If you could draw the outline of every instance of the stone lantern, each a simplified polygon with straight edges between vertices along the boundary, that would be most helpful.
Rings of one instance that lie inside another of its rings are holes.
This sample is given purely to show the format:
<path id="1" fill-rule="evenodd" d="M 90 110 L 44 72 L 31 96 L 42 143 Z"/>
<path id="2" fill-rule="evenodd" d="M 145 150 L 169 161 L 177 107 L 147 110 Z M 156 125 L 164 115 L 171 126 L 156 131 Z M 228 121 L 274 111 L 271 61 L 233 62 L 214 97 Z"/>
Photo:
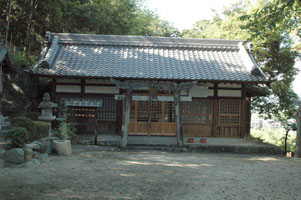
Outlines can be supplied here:
<path id="1" fill-rule="evenodd" d="M 56 108 L 57 106 L 57 104 L 56 104 L 51 101 L 50 102 L 50 97 L 49 93 L 45 93 L 43 97 L 43 101 L 39 104 L 38 108 L 40 108 L 42 112 L 42 115 L 38 117 L 39 120 L 44 121 L 50 122 L 56 119 L 56 117 L 57 116 L 53 115 L 53 108 Z M 50 129 L 49 136 L 52 136 L 51 130 Z"/>
<path id="2" fill-rule="evenodd" d="M 42 111 L 42 115 L 40 117 L 39 115 L 39 120 L 46 121 L 52 121 L 57 118 L 53 114 L 53 108 L 56 108 L 57 106 L 58 105 L 50 101 L 50 95 L 47 93 L 45 93 L 43 97 L 43 101 L 39 104 L 38 109 L 39 107 Z"/>

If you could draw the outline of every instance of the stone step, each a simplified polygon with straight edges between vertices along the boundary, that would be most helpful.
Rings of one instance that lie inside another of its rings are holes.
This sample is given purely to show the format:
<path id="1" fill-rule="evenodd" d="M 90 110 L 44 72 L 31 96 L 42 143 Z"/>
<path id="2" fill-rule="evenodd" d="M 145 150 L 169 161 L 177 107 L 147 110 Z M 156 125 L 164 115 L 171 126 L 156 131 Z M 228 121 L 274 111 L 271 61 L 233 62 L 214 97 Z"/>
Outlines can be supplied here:
<path id="1" fill-rule="evenodd" d="M 282 149 L 279 147 L 268 145 L 261 145 L 263 146 L 257 145 L 188 145 L 187 147 L 189 151 L 198 152 L 206 152 L 221 153 L 219 152 L 232 153 L 251 154 L 265 154 L 278 155 L 282 155 Z"/>

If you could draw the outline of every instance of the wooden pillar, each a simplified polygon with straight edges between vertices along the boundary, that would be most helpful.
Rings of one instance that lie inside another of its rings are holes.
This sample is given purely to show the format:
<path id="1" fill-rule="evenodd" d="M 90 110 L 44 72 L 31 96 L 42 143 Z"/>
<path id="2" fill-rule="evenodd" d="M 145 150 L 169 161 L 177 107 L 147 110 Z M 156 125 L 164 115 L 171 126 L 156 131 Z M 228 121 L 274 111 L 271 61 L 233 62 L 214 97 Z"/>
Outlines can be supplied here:
<path id="1" fill-rule="evenodd" d="M 296 157 L 301 158 L 301 101 L 298 106 L 299 106 L 298 112 L 297 115 L 297 129 L 296 144 L 295 153 Z"/>
<path id="2" fill-rule="evenodd" d="M 133 90 L 129 89 L 127 90 L 126 91 L 125 106 L 123 119 L 124 119 L 123 127 L 122 132 L 122 136 L 120 144 L 121 148 L 123 148 L 127 146 L 128 136 L 129 124 L 130 118 L 130 114 L 132 98 L 132 91 Z"/>
<path id="3" fill-rule="evenodd" d="M 218 116 L 219 109 L 218 94 L 218 85 L 216 82 L 214 85 L 214 90 L 213 107 L 213 116 L 212 121 L 213 119 L 212 128 L 212 136 L 215 137 L 217 136 L 217 132 Z"/>
<path id="4" fill-rule="evenodd" d="M 176 130 L 176 134 L 177 144 L 178 146 L 182 146 L 183 144 L 183 136 L 181 141 L 181 131 L 180 114 L 180 90 L 176 90 L 175 92 L 174 90 L 174 104 L 175 116 Z"/>
<path id="5" fill-rule="evenodd" d="M 97 106 L 95 109 L 95 113 L 94 128 L 94 144 L 97 145 L 98 143 L 98 138 L 97 127 L 98 123 L 97 125 L 98 121 L 98 117 L 99 109 Z"/>
<path id="6" fill-rule="evenodd" d="M 241 107 L 240 112 L 241 110 L 240 117 L 240 126 L 241 124 L 240 130 L 241 128 L 240 133 L 240 137 L 245 138 L 243 137 L 247 137 L 246 128 L 247 127 L 246 124 L 247 124 L 246 119 L 246 105 L 247 107 L 246 100 L 246 91 L 245 84 L 242 84 L 242 90 L 241 103 Z"/>

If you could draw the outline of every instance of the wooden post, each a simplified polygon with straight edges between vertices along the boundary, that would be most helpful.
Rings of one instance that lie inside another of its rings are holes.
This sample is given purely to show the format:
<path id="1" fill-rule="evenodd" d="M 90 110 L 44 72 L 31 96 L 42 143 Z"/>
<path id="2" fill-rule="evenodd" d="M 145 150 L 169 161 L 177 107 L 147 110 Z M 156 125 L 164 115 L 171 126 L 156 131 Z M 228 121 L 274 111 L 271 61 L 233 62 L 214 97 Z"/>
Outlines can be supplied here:
<path id="1" fill-rule="evenodd" d="M 216 82 L 214 85 L 214 90 L 213 107 L 213 111 L 212 116 L 213 114 L 212 121 L 213 119 L 212 124 L 212 134 L 211 136 L 215 137 L 217 136 L 217 132 L 218 116 L 219 107 L 218 96 L 218 85 Z"/>
<path id="2" fill-rule="evenodd" d="M 240 130 L 241 128 L 240 133 L 240 137 L 243 138 L 247 137 L 246 129 L 247 125 L 246 118 L 246 91 L 245 84 L 242 84 L 242 92 L 241 101 L 241 105 L 240 112 L 241 110 L 240 117 L 240 126 L 241 124 Z"/>
<path id="3" fill-rule="evenodd" d="M 130 118 L 130 114 L 132 98 L 132 91 L 133 90 L 130 89 L 126 90 L 125 106 L 124 121 L 123 125 L 122 134 L 121 142 L 120 144 L 121 148 L 123 148 L 127 146 L 128 136 L 129 124 Z"/>
<path id="4" fill-rule="evenodd" d="M 180 90 L 175 90 L 174 93 L 174 101 L 175 117 L 176 129 L 176 133 L 177 145 L 182 147 L 183 143 L 181 139 L 181 132 L 180 115 Z"/>
<path id="5" fill-rule="evenodd" d="M 298 105 L 299 107 L 297 115 L 297 129 L 296 144 L 295 153 L 296 157 L 301 158 L 301 103 L 300 101 Z"/>
<path id="6" fill-rule="evenodd" d="M 95 114 L 94 129 L 94 144 L 97 145 L 98 144 L 98 140 L 97 127 L 98 118 L 99 108 L 96 107 L 95 110 Z"/>

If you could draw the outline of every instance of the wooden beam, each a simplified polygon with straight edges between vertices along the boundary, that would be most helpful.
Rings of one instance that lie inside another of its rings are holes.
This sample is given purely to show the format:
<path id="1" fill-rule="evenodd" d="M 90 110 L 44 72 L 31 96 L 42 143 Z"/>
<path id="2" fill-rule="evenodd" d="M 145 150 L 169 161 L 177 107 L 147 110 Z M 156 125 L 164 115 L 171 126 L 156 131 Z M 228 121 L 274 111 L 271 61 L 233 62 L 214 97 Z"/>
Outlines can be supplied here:
<path id="1" fill-rule="evenodd" d="M 129 89 L 127 90 L 126 91 L 125 107 L 124 120 L 122 134 L 122 136 L 120 144 L 121 148 L 125 148 L 127 146 L 128 138 L 129 123 L 130 119 L 130 114 L 132 98 L 132 91 L 133 90 Z"/>
<path id="2" fill-rule="evenodd" d="M 128 82 L 120 81 L 115 79 L 111 79 L 111 82 L 115 84 L 117 88 L 122 89 L 141 90 L 148 90 L 152 88 L 154 88 L 158 90 L 169 91 L 184 90 L 188 90 L 194 86 L 195 86 L 199 85 L 197 81 L 189 82 L 176 83 L 176 82 L 165 83 L 161 83 L 141 82 Z"/>
<path id="3" fill-rule="evenodd" d="M 174 92 L 174 97 L 175 101 L 174 101 L 175 117 L 176 129 L 176 133 L 177 145 L 179 146 L 183 146 L 183 136 L 181 141 L 181 130 L 180 113 L 180 90 Z"/>
<path id="4" fill-rule="evenodd" d="M 172 102 L 174 101 L 174 97 L 172 96 L 157 96 L 157 99 L 155 100 L 151 100 L 154 101 L 164 101 L 164 102 L 168 101 Z M 132 100 L 135 101 L 149 101 L 149 96 L 134 95 L 133 97 L 132 95 Z M 180 100 L 183 101 L 192 101 L 192 97 L 190 96 L 180 96 Z M 126 96 L 124 95 L 115 95 L 115 100 L 125 100 Z"/>

